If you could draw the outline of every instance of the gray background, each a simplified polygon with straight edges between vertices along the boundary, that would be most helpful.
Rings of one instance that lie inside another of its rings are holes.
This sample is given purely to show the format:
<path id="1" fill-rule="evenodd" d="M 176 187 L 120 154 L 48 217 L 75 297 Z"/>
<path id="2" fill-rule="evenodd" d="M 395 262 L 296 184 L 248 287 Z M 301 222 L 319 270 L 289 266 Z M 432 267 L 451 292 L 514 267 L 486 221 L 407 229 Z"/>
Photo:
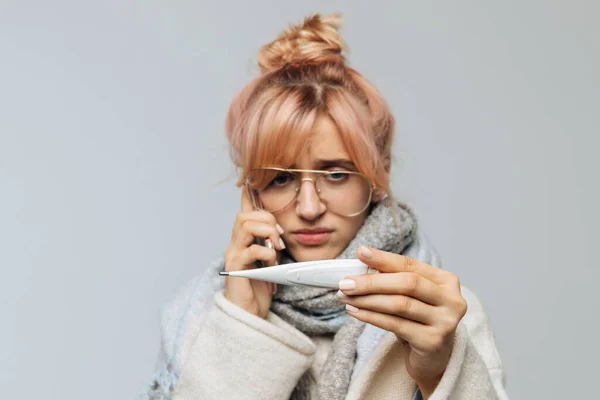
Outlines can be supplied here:
<path id="1" fill-rule="evenodd" d="M 185 282 L 225 248 L 239 203 L 223 133 L 224 115 L 234 94 L 257 72 L 254 61 L 261 45 L 273 39 L 281 29 L 312 12 L 344 12 L 351 63 L 377 85 L 389 101 L 399 122 L 392 184 L 397 194 L 417 209 L 422 225 L 442 253 L 446 265 L 480 296 L 491 316 L 506 369 L 511 399 L 582 398 L 591 391 L 598 371 L 597 281 L 600 277 L 592 250 L 598 244 L 598 171 L 600 63 L 599 51 L 598 2 L 568 1 L 352 2 L 348 1 L 250 2 L 152 1 L 0 1 L 0 384 L 3 399 L 129 399 L 151 376 L 159 341 L 158 309 Z"/>

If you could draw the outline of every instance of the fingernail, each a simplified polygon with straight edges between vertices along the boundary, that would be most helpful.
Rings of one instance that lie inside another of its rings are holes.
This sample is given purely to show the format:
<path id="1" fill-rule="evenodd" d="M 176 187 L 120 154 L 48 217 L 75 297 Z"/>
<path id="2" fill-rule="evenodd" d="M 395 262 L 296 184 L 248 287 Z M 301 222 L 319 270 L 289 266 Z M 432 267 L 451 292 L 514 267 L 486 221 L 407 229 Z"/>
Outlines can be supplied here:
<path id="1" fill-rule="evenodd" d="M 350 300 L 350 296 L 348 296 L 341 291 L 339 290 L 337 293 L 337 295 L 339 299 L 344 301 L 348 301 Z"/>
<path id="2" fill-rule="evenodd" d="M 274 284 L 274 288 L 272 293 L 273 295 L 277 293 L 277 284 Z"/>
<path id="3" fill-rule="evenodd" d="M 277 223 L 276 222 L 276 227 L 279 233 L 279 234 L 283 234 L 284 232 L 283 228 Z"/>
<path id="4" fill-rule="evenodd" d="M 339 283 L 339 289 L 342 290 L 351 290 L 356 288 L 356 284 L 354 280 L 348 279 L 342 279 Z"/>
<path id="5" fill-rule="evenodd" d="M 274 249 L 272 248 L 274 247 L 271 240 L 270 239 L 266 239 L 265 242 L 266 246 L 270 249 Z"/>
<path id="6" fill-rule="evenodd" d="M 355 312 L 359 311 L 359 309 L 349 304 L 346 305 L 346 310 L 351 312 Z"/>
<path id="7" fill-rule="evenodd" d="M 280 247 L 283 249 L 287 248 L 286 247 L 282 239 L 283 238 L 279 238 Z"/>
<path id="8" fill-rule="evenodd" d="M 373 254 L 371 250 L 367 247 L 365 246 L 361 246 L 360 249 L 362 255 L 366 258 L 371 258 Z"/>

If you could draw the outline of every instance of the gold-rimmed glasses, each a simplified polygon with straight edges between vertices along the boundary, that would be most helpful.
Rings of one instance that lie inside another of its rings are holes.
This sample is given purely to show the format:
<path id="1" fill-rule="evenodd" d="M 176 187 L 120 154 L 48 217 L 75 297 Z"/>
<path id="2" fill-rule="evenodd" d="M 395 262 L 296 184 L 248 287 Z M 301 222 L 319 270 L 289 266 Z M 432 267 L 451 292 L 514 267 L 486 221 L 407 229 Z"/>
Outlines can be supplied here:
<path id="1" fill-rule="evenodd" d="M 252 170 L 246 177 L 244 183 L 249 190 L 255 209 L 261 209 L 274 213 L 283 210 L 296 200 L 300 192 L 300 188 L 305 181 L 311 181 L 321 202 L 325 204 L 327 209 L 339 215 L 347 217 L 357 216 L 367 209 L 371 201 L 375 187 L 366 176 L 358 172 L 343 170 L 320 170 L 288 169 L 272 167 L 265 167 Z"/>

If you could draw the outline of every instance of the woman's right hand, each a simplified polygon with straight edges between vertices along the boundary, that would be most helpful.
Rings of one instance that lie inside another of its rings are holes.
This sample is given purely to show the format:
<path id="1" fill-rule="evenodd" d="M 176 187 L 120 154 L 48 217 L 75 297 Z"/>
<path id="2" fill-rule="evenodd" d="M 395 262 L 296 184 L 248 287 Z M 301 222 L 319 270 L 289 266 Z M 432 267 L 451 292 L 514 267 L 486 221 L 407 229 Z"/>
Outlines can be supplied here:
<path id="1" fill-rule="evenodd" d="M 236 271 L 256 268 L 255 263 L 260 260 L 266 262 L 267 266 L 277 265 L 277 250 L 283 250 L 285 246 L 281 237 L 283 231 L 272 214 L 266 211 L 254 211 L 253 207 L 245 188 L 242 188 L 242 210 L 237 216 L 232 232 L 231 240 L 225 253 L 225 271 Z M 225 296 L 230 302 L 247 311 L 264 319 L 268 313 L 270 308 L 272 295 L 276 292 L 277 287 L 275 283 L 245 278 L 227 276 Z M 274 248 L 259 245 L 255 243 L 255 238 L 262 238 L 270 241 Z"/>

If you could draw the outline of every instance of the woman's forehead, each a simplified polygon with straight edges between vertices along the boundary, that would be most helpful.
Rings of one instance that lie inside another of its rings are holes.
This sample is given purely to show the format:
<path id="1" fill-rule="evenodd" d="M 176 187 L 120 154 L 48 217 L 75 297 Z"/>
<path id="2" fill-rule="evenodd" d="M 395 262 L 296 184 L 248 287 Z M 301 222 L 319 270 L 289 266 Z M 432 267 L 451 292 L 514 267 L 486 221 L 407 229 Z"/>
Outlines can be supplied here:
<path id="1" fill-rule="evenodd" d="M 318 169 L 324 165 L 333 164 L 346 164 L 347 167 L 354 166 L 351 160 L 346 147 L 337 128 L 331 119 L 327 117 L 319 117 L 314 125 L 310 136 L 294 163 L 294 167 L 307 169 L 314 168 Z"/>

